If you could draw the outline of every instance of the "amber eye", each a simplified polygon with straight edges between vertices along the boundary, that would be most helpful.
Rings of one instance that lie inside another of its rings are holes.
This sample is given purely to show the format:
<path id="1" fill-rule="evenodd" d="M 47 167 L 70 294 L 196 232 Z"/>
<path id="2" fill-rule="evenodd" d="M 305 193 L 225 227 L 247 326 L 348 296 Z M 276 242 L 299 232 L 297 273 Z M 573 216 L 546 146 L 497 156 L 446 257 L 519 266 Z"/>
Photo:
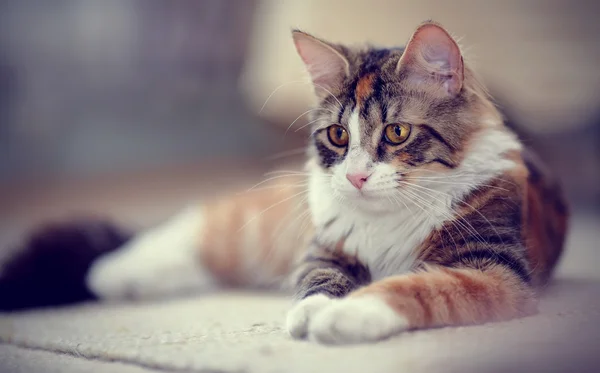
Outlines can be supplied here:
<path id="1" fill-rule="evenodd" d="M 402 143 L 410 136 L 411 128 L 409 124 L 399 123 L 397 124 L 391 124 L 386 126 L 384 131 L 385 135 L 385 140 L 389 143 L 393 145 L 398 145 Z"/>
<path id="2" fill-rule="evenodd" d="M 342 126 L 336 125 L 331 125 L 327 130 L 329 141 L 334 145 L 339 147 L 343 147 L 347 146 L 349 140 L 349 136 L 347 131 Z"/>

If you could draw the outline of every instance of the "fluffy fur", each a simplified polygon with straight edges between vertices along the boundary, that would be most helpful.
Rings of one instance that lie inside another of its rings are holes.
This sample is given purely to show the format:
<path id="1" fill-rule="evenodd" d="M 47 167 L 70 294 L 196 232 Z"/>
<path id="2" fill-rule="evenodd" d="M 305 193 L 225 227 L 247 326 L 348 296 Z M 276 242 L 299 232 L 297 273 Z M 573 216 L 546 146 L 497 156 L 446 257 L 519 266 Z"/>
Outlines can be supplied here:
<path id="1" fill-rule="evenodd" d="M 198 258 L 197 245 L 203 234 L 204 216 L 201 208 L 195 206 L 186 209 L 172 219 L 153 229 L 139 234 L 113 254 L 101 257 L 93 265 L 86 277 L 86 286 L 96 295 L 102 298 L 123 298 L 139 299 L 210 288 L 213 280 Z"/>
<path id="2" fill-rule="evenodd" d="M 85 286 L 85 279 L 91 265 L 102 255 L 115 251 L 131 237 L 132 233 L 115 226 L 113 222 L 96 217 L 88 217 L 60 223 L 46 224 L 36 228 L 5 263 L 0 263 L 0 310 L 12 310 L 68 304 L 77 301 L 97 299 L 96 295 Z"/>
<path id="3" fill-rule="evenodd" d="M 334 344 L 372 342 L 409 329 L 479 323 L 517 318 L 536 311 L 536 290 L 547 281 L 562 251 L 567 225 L 567 209 L 560 188 L 541 162 L 510 131 L 448 32 L 435 22 L 420 24 L 404 49 L 352 48 L 327 42 L 296 30 L 292 38 L 311 76 L 319 102 L 311 120 L 313 126 L 305 171 L 279 173 L 245 193 L 193 207 L 163 225 L 141 233 L 121 248 L 95 261 L 87 277 L 88 288 L 103 299 L 143 298 L 227 286 L 277 287 L 285 283 L 295 288 L 296 301 L 285 322 L 292 337 Z"/>

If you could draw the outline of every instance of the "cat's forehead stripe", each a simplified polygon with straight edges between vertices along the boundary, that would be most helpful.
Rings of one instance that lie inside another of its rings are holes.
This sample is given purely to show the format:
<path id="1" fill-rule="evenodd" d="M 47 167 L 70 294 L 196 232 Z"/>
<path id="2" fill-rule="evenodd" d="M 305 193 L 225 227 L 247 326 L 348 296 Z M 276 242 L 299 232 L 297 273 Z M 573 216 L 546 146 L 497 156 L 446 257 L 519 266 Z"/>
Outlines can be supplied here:
<path id="1" fill-rule="evenodd" d="M 354 147 L 355 146 L 359 146 L 360 142 L 361 135 L 360 124 L 359 119 L 360 121 L 359 110 L 357 106 L 352 112 L 348 122 L 348 126 L 350 134 L 350 146 Z"/>
<path id="2" fill-rule="evenodd" d="M 366 146 L 370 148 L 370 138 L 373 132 L 374 126 L 368 119 L 369 105 L 373 99 L 377 89 L 376 85 L 379 80 L 377 74 L 379 73 L 375 67 L 373 61 L 371 61 L 370 71 L 365 73 L 364 69 L 355 82 L 354 91 L 350 93 L 354 105 L 352 109 L 348 124 L 351 135 L 351 145 L 356 146 Z M 365 119 L 361 124 L 361 118 Z"/>
<path id="3" fill-rule="evenodd" d="M 370 73 L 360 78 L 357 84 L 355 94 L 355 98 L 357 107 L 362 106 L 366 101 L 374 92 L 375 73 Z"/>

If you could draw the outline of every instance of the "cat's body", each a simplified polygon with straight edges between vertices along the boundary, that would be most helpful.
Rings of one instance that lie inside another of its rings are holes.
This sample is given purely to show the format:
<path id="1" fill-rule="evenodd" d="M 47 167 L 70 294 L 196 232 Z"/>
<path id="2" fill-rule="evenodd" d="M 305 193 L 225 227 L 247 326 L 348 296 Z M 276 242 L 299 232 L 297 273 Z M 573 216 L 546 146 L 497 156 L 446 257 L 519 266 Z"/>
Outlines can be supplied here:
<path id="1" fill-rule="evenodd" d="M 298 301 L 288 315 L 287 328 L 295 338 L 308 337 L 324 343 L 350 343 L 377 340 L 407 329 L 469 324 L 520 317 L 536 311 L 536 290 L 547 280 L 560 255 L 565 238 L 567 210 L 558 185 L 536 159 L 503 124 L 502 118 L 468 66 L 464 65 L 458 46 L 440 26 L 428 22 L 419 27 L 405 49 L 353 49 L 327 43 L 300 32 L 293 33 L 296 46 L 310 73 L 320 102 L 313 114 L 313 133 L 305 170 L 281 173 L 247 193 L 192 207 L 161 226 L 141 233 L 121 248 L 96 260 L 86 278 L 89 290 L 101 298 L 144 298 L 227 285 L 270 287 L 288 284 L 295 289 Z"/>

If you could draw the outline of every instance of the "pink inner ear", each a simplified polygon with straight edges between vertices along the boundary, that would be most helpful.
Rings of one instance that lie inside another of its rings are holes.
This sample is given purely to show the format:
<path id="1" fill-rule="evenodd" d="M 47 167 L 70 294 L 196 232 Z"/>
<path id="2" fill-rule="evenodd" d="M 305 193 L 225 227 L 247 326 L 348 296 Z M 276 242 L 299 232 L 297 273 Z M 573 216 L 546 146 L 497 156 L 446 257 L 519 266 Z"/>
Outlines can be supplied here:
<path id="1" fill-rule="evenodd" d="M 347 69 L 347 62 L 344 57 L 332 48 L 323 42 L 309 35 L 299 32 L 294 32 L 294 42 L 298 52 L 305 64 L 313 82 L 316 88 L 324 88 L 328 90 L 333 90 L 341 84 Z"/>
<path id="2" fill-rule="evenodd" d="M 435 24 L 427 24 L 417 29 L 406 48 L 404 54 L 400 62 L 400 66 L 408 66 L 417 75 L 412 77 L 419 81 L 424 82 L 433 74 L 436 78 L 436 80 L 441 81 L 449 94 L 453 95 L 458 93 L 462 87 L 463 77 L 463 67 L 462 58 L 459 47 L 449 34 L 442 28 Z"/>
<path id="3" fill-rule="evenodd" d="M 426 62 L 427 62 L 435 68 L 441 71 L 448 71 L 453 70 L 453 63 L 455 60 L 451 49 L 446 47 L 445 45 L 424 45 L 422 49 L 422 55 Z"/>

